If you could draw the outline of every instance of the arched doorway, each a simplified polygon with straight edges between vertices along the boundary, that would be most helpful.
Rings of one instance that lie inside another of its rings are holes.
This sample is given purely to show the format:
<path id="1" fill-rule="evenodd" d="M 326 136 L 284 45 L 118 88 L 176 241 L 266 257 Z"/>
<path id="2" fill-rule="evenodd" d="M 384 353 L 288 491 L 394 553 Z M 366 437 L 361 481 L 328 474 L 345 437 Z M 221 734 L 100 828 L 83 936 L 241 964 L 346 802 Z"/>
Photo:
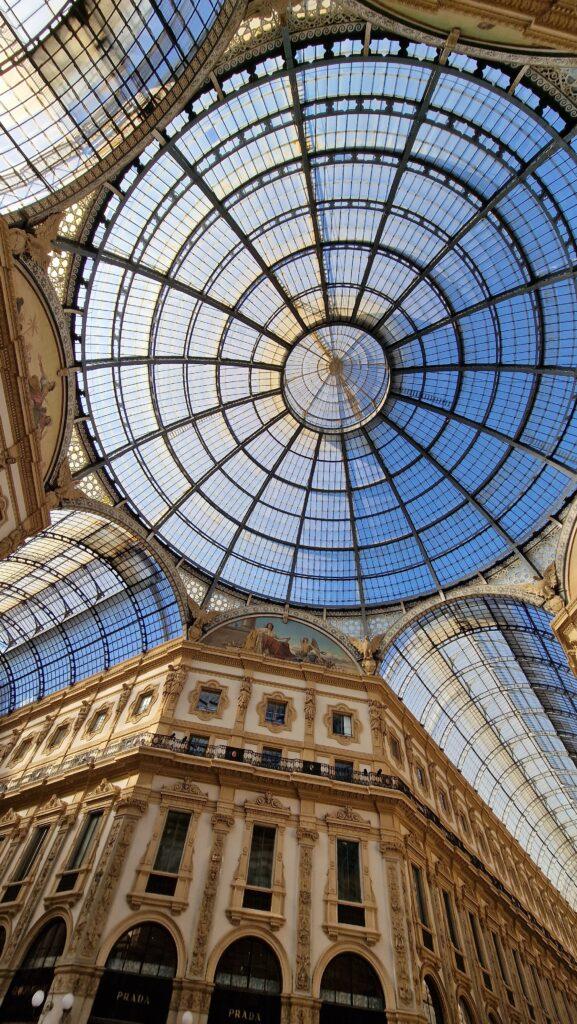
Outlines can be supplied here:
<path id="1" fill-rule="evenodd" d="M 282 976 L 278 958 L 269 945 L 256 937 L 249 936 L 232 943 L 221 956 L 215 972 L 215 987 L 212 995 L 208 1020 L 208 1024 L 217 1024 L 236 1021 L 257 1021 L 261 1024 L 280 1024 Z"/>
<path id="2" fill-rule="evenodd" d="M 320 1014 L 320 1024 L 384 1024 L 386 1020 L 384 995 L 380 981 L 375 971 L 368 961 L 355 953 L 343 953 L 336 956 L 326 967 L 321 981 L 320 996 L 322 1003 Z"/>
<path id="3" fill-rule="evenodd" d="M 173 980 L 177 966 L 177 952 L 174 940 L 167 929 L 155 923 L 145 922 L 126 931 L 117 941 L 108 956 L 95 998 L 89 1024 L 165 1024 L 172 994 Z"/>
<path id="4" fill-rule="evenodd" d="M 0 1021 L 25 1022 L 38 1020 L 43 1006 L 33 1007 L 31 1002 L 33 994 L 39 990 L 47 994 L 52 984 L 56 962 L 63 952 L 66 940 L 66 926 L 62 918 L 56 918 L 44 925 L 40 932 L 29 946 L 20 966 L 15 972 L 0 1009 Z"/>
<path id="5" fill-rule="evenodd" d="M 429 977 L 425 977 L 423 984 L 423 1002 L 425 1010 L 425 1014 L 428 1024 L 445 1024 L 445 1019 L 443 1011 L 443 1007 L 438 989 L 433 979 Z"/>

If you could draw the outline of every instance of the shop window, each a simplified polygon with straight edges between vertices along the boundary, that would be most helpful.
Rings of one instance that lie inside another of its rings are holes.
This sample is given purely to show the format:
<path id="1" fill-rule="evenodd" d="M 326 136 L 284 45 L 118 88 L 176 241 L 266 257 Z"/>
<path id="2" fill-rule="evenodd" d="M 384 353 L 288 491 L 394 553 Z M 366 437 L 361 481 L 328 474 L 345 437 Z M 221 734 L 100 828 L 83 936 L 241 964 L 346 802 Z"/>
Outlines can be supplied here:
<path id="1" fill-rule="evenodd" d="M 14 973 L 0 1010 L 0 1022 L 32 1022 L 37 1020 L 45 1006 L 32 1007 L 31 996 L 39 990 L 47 994 L 52 984 L 56 965 L 63 952 L 66 941 L 66 926 L 60 917 L 47 923 L 29 946 L 20 966 Z"/>
<path id="2" fill-rule="evenodd" d="M 471 931 L 478 961 L 480 966 L 484 984 L 488 989 L 492 990 L 491 978 L 489 973 L 486 955 L 484 945 L 484 941 L 478 921 L 474 914 L 469 913 L 469 918 L 471 926 Z"/>
<path id="3" fill-rule="evenodd" d="M 175 943 L 167 929 L 155 923 L 145 922 L 124 933 L 114 946 L 107 959 L 94 1001 L 89 1024 L 97 1024 L 102 1021 L 129 1021 L 133 1024 L 165 1024 L 172 996 L 173 980 L 177 966 L 177 955 Z"/>
<path id="4" fill-rule="evenodd" d="M 276 828 L 255 824 L 252 831 L 251 844 L 247 875 L 247 880 L 243 898 L 243 907 L 256 910 L 270 911 L 272 902 L 272 890 L 273 868 L 276 834 Z"/>
<path id="5" fill-rule="evenodd" d="M 348 1019 L 351 1023 L 355 1021 L 355 1011 L 372 1011 L 383 1014 L 385 1003 L 382 986 L 375 971 L 365 958 L 353 953 L 343 953 L 336 956 L 326 968 L 321 981 L 320 996 L 322 1003 L 320 1018 L 321 1024 L 328 1024 L 333 1021 Z M 343 1008 L 348 1008 L 345 1012 L 348 1016 L 343 1016 Z"/>
<path id="6" fill-rule="evenodd" d="M 266 722 L 276 725 L 284 726 L 286 719 L 286 714 L 287 706 L 285 702 L 269 699 L 266 705 L 265 718 Z"/>
<path id="7" fill-rule="evenodd" d="M 365 914 L 362 897 L 360 857 L 360 847 L 358 842 L 344 839 L 337 839 L 337 894 L 338 898 L 337 919 L 339 923 L 365 927 Z"/>
<path id="8" fill-rule="evenodd" d="M 340 712 L 333 712 L 332 717 L 332 730 L 334 735 L 351 738 L 353 734 L 353 728 L 352 715 Z"/>
<path id="9" fill-rule="evenodd" d="M 432 978 L 426 977 L 423 982 L 423 989 L 422 994 L 427 1024 L 445 1024 L 445 1019 L 443 1011 L 442 1003 L 438 989 Z"/>
<path id="10" fill-rule="evenodd" d="M 16 869 L 4 891 L 1 902 L 6 903 L 15 901 L 19 896 L 22 886 L 28 879 L 43 847 L 50 829 L 48 825 L 36 826 L 17 865 Z"/>
<path id="11" fill-rule="evenodd" d="M 178 879 L 178 874 L 181 862 L 191 817 L 190 813 L 170 809 L 167 814 L 161 838 L 157 850 L 152 872 L 150 873 L 146 886 L 146 892 L 162 895 L 173 896 L 175 892 Z"/>
<path id="12" fill-rule="evenodd" d="M 102 809 L 88 813 L 85 818 L 71 855 L 66 864 L 65 870 L 61 873 L 57 886 L 57 892 L 66 892 L 74 890 L 80 873 L 88 857 L 97 833 L 103 814 Z"/>
<path id="13" fill-rule="evenodd" d="M 197 711 L 213 714 L 218 711 L 221 697 L 221 692 L 216 690 L 202 688 L 199 692 L 196 707 Z"/>
<path id="14" fill-rule="evenodd" d="M 269 768 L 279 768 L 282 758 L 282 750 L 279 748 L 263 746 L 262 751 L 262 766 Z"/>
<path id="15" fill-rule="evenodd" d="M 425 947 L 431 950 L 434 949 L 433 935 L 431 929 L 423 873 L 420 867 L 413 864 L 412 869 L 413 887 L 417 917 L 421 927 L 422 942 Z"/>
<path id="16" fill-rule="evenodd" d="M 452 944 L 455 961 L 455 965 L 460 972 L 465 972 L 465 963 L 461 948 L 461 944 L 457 926 L 451 894 L 447 891 L 443 889 L 442 895 L 448 932 Z"/>
<path id="17" fill-rule="evenodd" d="M 354 763 L 350 761 L 335 759 L 334 766 L 334 772 L 335 778 L 339 781 L 349 782 L 353 781 Z"/>

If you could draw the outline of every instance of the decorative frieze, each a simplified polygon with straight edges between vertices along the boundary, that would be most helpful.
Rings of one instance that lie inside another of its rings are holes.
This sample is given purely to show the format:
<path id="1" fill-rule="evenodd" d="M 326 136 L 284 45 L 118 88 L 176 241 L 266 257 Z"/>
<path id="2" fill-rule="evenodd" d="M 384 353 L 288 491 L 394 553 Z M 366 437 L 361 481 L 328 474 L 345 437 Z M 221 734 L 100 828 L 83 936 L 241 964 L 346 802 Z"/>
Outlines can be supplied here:
<path id="1" fill-rule="evenodd" d="M 295 980 L 295 986 L 297 990 L 306 992 L 310 991 L 311 977 L 311 917 L 313 850 L 318 838 L 318 833 L 315 829 L 308 827 L 300 827 L 297 831 L 297 838 L 300 850 L 299 867 L 297 942 Z"/>

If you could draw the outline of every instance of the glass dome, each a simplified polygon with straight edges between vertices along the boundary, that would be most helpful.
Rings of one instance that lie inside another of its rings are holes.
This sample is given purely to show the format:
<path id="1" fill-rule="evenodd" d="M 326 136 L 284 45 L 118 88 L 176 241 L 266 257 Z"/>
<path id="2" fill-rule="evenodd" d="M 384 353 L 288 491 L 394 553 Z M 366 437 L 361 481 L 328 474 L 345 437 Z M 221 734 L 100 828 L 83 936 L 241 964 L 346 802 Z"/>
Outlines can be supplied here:
<path id="1" fill-rule="evenodd" d="M 9 213 L 34 204 L 44 209 L 74 195 L 77 181 L 86 188 L 93 177 L 113 176 L 114 167 L 143 141 L 145 129 L 149 130 L 178 103 L 182 102 L 234 16 L 239 18 L 243 8 L 232 0 L 57 0 L 0 0 L 0 212 Z"/>
<path id="2" fill-rule="evenodd" d="M 577 226 L 576 144 L 561 115 L 523 85 L 514 90 L 505 70 L 452 54 L 445 65 L 431 48 L 373 37 L 369 56 L 356 39 L 277 53 L 222 82 L 224 97 L 208 92 L 168 128 L 165 140 L 127 172 L 100 215 L 81 275 L 74 326 L 82 376 L 79 393 L 97 454 L 121 498 L 166 546 L 215 584 L 289 604 L 335 608 L 380 606 L 446 589 L 514 552 L 527 561 L 523 546 L 574 491 L 577 479 L 575 230 Z"/>

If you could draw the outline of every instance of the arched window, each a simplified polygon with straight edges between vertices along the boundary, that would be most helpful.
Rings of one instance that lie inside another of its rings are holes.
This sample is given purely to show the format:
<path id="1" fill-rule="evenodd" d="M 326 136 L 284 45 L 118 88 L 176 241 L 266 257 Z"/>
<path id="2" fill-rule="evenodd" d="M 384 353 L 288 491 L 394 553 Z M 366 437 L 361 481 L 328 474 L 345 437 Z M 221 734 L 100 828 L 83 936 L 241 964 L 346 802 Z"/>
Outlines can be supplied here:
<path id="1" fill-rule="evenodd" d="M 64 949 L 66 941 L 66 925 L 60 917 L 46 923 L 28 947 L 20 967 L 16 970 L 0 1009 L 0 1021 L 18 1022 L 23 1021 L 35 1021 L 39 1016 L 43 1006 L 32 1007 L 32 995 L 39 990 L 46 994 L 51 987 L 56 964 Z M 5 933 L 3 928 L 1 942 L 5 941 Z"/>
<path id="2" fill-rule="evenodd" d="M 440 995 L 437 987 L 432 978 L 426 977 L 423 982 L 423 1002 L 425 1010 L 425 1014 L 428 1024 L 444 1024 L 445 1020 Z"/>
<path id="3" fill-rule="evenodd" d="M 458 1004 L 458 1012 L 459 1024 L 475 1024 L 475 1022 L 471 1011 L 466 1001 L 462 997 Z"/>
<path id="4" fill-rule="evenodd" d="M 6 929 L 2 926 L 0 926 L 0 956 L 4 949 L 6 941 Z"/>
<path id="5" fill-rule="evenodd" d="M 177 969 L 177 952 L 174 940 L 167 929 L 155 923 L 145 922 L 126 931 L 116 942 L 108 956 L 95 998 L 89 1024 L 96 1024 L 113 1021 L 117 1024 L 164 1024 L 168 1014 L 172 993 L 172 981 Z"/>
<path id="6" fill-rule="evenodd" d="M 153 923 L 144 923 L 133 928 L 123 934 L 113 947 L 106 962 L 106 969 L 135 974 L 144 974 L 148 976 L 171 978 L 176 974 L 177 962 L 177 954 L 174 940 L 164 927 Z"/>
<path id="7" fill-rule="evenodd" d="M 234 941 L 222 955 L 217 966 L 214 979 L 215 985 L 211 999 L 208 1024 L 219 1024 L 226 1020 L 252 1020 L 267 1024 L 280 1024 L 282 977 L 280 965 L 277 956 L 268 944 L 258 938 L 250 936 Z"/>
<path id="8" fill-rule="evenodd" d="M 242 989 L 253 992 L 261 992 L 271 994 L 279 994 L 281 990 L 281 975 L 280 966 L 275 953 L 265 942 L 253 937 L 247 937 L 232 943 L 220 958 L 215 975 L 215 985 L 222 988 Z"/>
<path id="9" fill-rule="evenodd" d="M 352 953 L 344 953 L 336 956 L 325 969 L 321 983 L 320 997 L 323 1003 L 321 1011 L 321 1022 L 325 1023 L 338 1021 L 361 1022 L 377 1013 L 383 1014 L 385 1003 L 382 987 L 375 970 L 363 957 Z"/>

